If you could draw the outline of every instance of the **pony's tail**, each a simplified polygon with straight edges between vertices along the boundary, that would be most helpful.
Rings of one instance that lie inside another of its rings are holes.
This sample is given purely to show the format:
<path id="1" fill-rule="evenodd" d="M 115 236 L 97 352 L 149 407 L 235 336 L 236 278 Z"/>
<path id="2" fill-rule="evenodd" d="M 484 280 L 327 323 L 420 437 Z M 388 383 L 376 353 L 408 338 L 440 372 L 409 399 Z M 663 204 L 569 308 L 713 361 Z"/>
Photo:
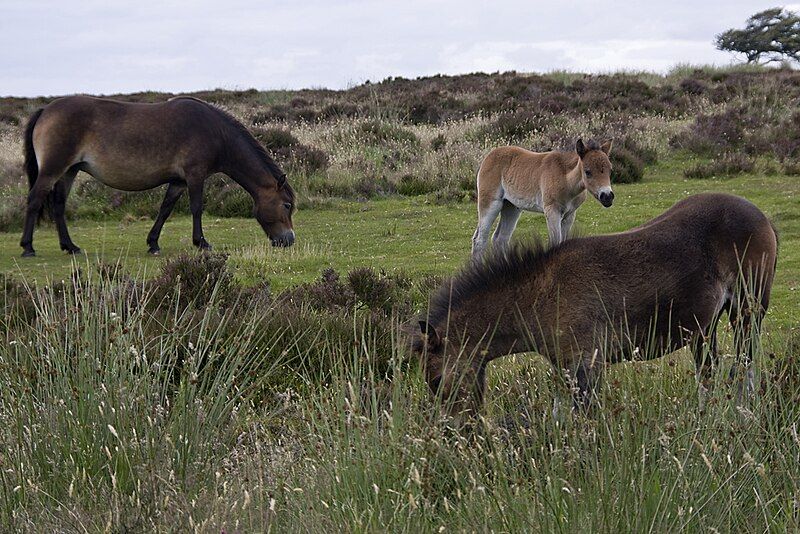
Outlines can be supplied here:
<path id="1" fill-rule="evenodd" d="M 770 225 L 776 240 L 776 252 L 775 261 L 773 267 L 773 275 L 777 269 L 777 264 L 778 254 L 780 246 L 780 241 L 779 234 L 776 227 L 772 220 L 768 218 L 768 221 Z"/>
<path id="2" fill-rule="evenodd" d="M 37 122 L 43 111 L 42 107 L 32 114 L 28 121 L 25 131 L 24 138 L 24 165 L 28 180 L 29 187 L 29 191 L 33 188 L 38 176 L 39 171 L 38 164 L 33 144 L 33 132 Z M 50 196 L 49 194 L 46 201 L 43 205 L 38 215 L 38 220 L 43 220 L 45 212 L 50 212 Z"/>

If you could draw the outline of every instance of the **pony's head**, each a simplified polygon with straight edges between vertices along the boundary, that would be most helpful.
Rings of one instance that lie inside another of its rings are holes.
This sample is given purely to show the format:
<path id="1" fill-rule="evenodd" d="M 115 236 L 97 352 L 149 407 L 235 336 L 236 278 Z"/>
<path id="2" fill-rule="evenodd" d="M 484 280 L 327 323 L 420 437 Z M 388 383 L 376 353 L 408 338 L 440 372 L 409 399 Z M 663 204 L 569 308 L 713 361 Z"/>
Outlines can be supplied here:
<path id="1" fill-rule="evenodd" d="M 612 205 L 614 197 L 610 179 L 611 167 L 609 156 L 613 141 L 609 140 L 600 145 L 595 140 L 590 140 L 585 145 L 582 139 L 578 139 L 576 143 L 576 151 L 582 163 L 583 173 L 582 179 L 585 187 L 606 209 Z"/>
<path id="2" fill-rule="evenodd" d="M 425 378 L 432 395 L 440 399 L 445 412 L 452 416 L 465 416 L 469 417 L 477 415 L 483 402 L 484 386 L 484 364 L 474 355 L 466 354 L 460 344 L 451 342 L 425 320 L 419 320 L 419 328 L 412 336 L 412 352 L 419 358 Z"/>
<path id="3" fill-rule="evenodd" d="M 275 186 L 266 188 L 259 193 L 254 203 L 254 215 L 257 220 L 269 237 L 273 246 L 282 246 L 287 247 L 293 245 L 295 238 L 295 234 L 293 230 L 292 215 L 295 209 L 295 193 L 287 181 L 284 173 L 275 178 Z"/>

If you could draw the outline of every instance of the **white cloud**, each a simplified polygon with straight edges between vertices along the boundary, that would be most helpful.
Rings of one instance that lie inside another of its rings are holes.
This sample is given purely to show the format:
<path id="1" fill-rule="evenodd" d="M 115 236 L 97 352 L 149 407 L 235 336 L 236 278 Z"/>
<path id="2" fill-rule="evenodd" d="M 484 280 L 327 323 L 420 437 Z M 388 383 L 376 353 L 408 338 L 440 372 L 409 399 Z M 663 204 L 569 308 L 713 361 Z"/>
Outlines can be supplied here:
<path id="1" fill-rule="evenodd" d="M 378 80 L 387 77 L 504 70 L 533 71 L 569 70 L 608 71 L 619 69 L 665 70 L 677 63 L 728 63 L 733 57 L 713 49 L 713 36 L 726 28 L 740 26 L 750 14 L 772 6 L 771 0 L 738 0 L 699 2 L 692 0 L 615 1 L 567 0 L 562 1 L 518 0 L 488 3 L 477 0 L 307 0 L 301 3 L 289 0 L 250 1 L 244 0 L 172 0 L 156 3 L 135 1 L 3 0 L 0 13 L 5 26 L 0 34 L 0 94 L 37 95 L 81 92 L 106 93 L 152 89 L 182 91 L 221 87 L 294 88 L 316 86 L 339 88 L 367 79 Z"/>

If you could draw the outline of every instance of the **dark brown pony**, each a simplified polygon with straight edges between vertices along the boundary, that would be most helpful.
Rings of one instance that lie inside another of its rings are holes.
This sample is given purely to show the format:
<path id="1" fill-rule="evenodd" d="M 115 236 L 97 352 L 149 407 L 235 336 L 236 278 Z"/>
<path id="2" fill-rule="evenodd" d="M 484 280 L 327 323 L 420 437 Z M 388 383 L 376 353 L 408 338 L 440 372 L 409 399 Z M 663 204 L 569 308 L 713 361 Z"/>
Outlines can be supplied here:
<path id="1" fill-rule="evenodd" d="M 125 191 L 141 191 L 168 184 L 164 200 L 147 240 L 150 254 L 159 254 L 158 241 L 163 225 L 184 191 L 188 189 L 190 208 L 193 218 L 193 244 L 202 249 L 212 248 L 203 235 L 201 222 L 204 184 L 209 175 L 219 172 L 226 174 L 244 188 L 253 198 L 255 217 L 275 246 L 289 246 L 295 241 L 292 220 L 295 197 L 284 173 L 242 124 L 223 110 L 192 97 L 176 97 L 160 104 L 127 103 L 85 96 L 72 96 L 57 99 L 31 116 L 25 132 L 25 163 L 30 189 L 22 238 L 23 256 L 36 255 L 32 244 L 35 222 L 47 204 L 57 228 L 61 249 L 73 254 L 81 251 L 69 237 L 65 217 L 65 203 L 77 172 L 84 171 L 108 186 Z"/>
<path id="2" fill-rule="evenodd" d="M 574 383 L 574 404 L 586 409 L 605 365 L 623 360 L 657 358 L 688 344 L 692 346 L 702 391 L 717 358 L 716 325 L 722 312 L 727 312 L 734 329 L 737 361 L 751 381 L 750 365 L 760 323 L 767 309 L 777 259 L 778 237 L 769 220 L 758 208 L 743 198 L 725 194 L 698 194 L 682 200 L 660 216 L 639 227 L 622 233 L 569 240 L 551 248 L 516 249 L 469 265 L 435 295 L 426 319 L 421 321 L 413 342 L 413 350 L 420 356 L 427 381 L 432 391 L 448 402 L 450 413 L 478 413 L 484 396 L 486 365 L 495 358 L 514 353 L 534 351 L 545 356 L 560 373 L 565 371 Z"/>

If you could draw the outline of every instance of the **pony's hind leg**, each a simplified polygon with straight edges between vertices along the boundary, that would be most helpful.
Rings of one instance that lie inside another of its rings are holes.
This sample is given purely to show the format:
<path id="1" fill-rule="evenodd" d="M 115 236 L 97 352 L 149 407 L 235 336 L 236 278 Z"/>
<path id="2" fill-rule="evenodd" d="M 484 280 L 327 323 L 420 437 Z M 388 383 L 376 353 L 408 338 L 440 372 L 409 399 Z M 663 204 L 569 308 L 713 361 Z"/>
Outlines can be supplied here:
<path id="1" fill-rule="evenodd" d="M 211 246 L 204 237 L 202 227 L 203 195 L 204 178 L 193 180 L 187 180 L 190 205 L 190 209 L 193 219 L 193 229 L 192 236 L 193 244 L 202 250 L 211 250 Z"/>
<path id="2" fill-rule="evenodd" d="M 734 348 L 735 358 L 729 374 L 730 380 L 737 383 L 737 404 L 742 405 L 747 397 L 754 392 L 754 376 L 752 368 L 752 364 L 758 343 L 761 321 L 765 312 L 761 307 L 759 303 L 751 302 L 752 297 L 742 293 L 732 304 L 729 313 L 729 317 L 734 336 Z"/>
<path id="3" fill-rule="evenodd" d="M 43 210 L 48 196 L 52 190 L 54 185 L 63 175 L 67 169 L 59 169 L 58 172 L 40 172 L 30 190 L 28 197 L 22 237 L 21 236 L 20 245 L 23 249 L 22 257 L 29 257 L 35 256 L 35 251 L 32 244 L 35 225 Z"/>
<path id="4" fill-rule="evenodd" d="M 55 185 L 53 189 L 52 200 L 52 214 L 57 230 L 59 238 L 60 248 L 70 254 L 77 254 L 81 253 L 81 249 L 75 245 L 70 236 L 68 230 L 65 216 L 66 206 L 66 201 L 77 173 L 77 169 L 73 167 L 68 170 L 65 174 Z"/>
<path id="5" fill-rule="evenodd" d="M 500 219 L 492 239 L 493 247 L 497 250 L 501 250 L 506 247 L 515 229 L 522 211 L 507 200 L 503 200 L 503 202 L 500 214 Z"/>
<path id="6" fill-rule="evenodd" d="M 708 393 L 712 386 L 712 373 L 718 361 L 717 330 L 718 315 L 704 331 L 695 333 L 691 341 L 692 348 L 696 369 L 696 374 L 698 382 L 698 401 L 700 410 L 704 409 Z"/>
<path id="7" fill-rule="evenodd" d="M 488 201 L 483 201 L 479 197 L 478 220 L 478 224 L 472 239 L 472 252 L 473 258 L 480 258 L 487 244 L 492 224 L 500 212 L 503 206 L 503 199 L 495 199 Z"/>
<path id="8" fill-rule="evenodd" d="M 158 243 L 163 226 L 173 210 L 175 205 L 180 198 L 187 187 L 186 182 L 180 181 L 175 181 L 169 183 L 157 217 L 153 226 L 147 237 L 148 251 L 150 254 L 157 255 L 161 252 Z"/>

